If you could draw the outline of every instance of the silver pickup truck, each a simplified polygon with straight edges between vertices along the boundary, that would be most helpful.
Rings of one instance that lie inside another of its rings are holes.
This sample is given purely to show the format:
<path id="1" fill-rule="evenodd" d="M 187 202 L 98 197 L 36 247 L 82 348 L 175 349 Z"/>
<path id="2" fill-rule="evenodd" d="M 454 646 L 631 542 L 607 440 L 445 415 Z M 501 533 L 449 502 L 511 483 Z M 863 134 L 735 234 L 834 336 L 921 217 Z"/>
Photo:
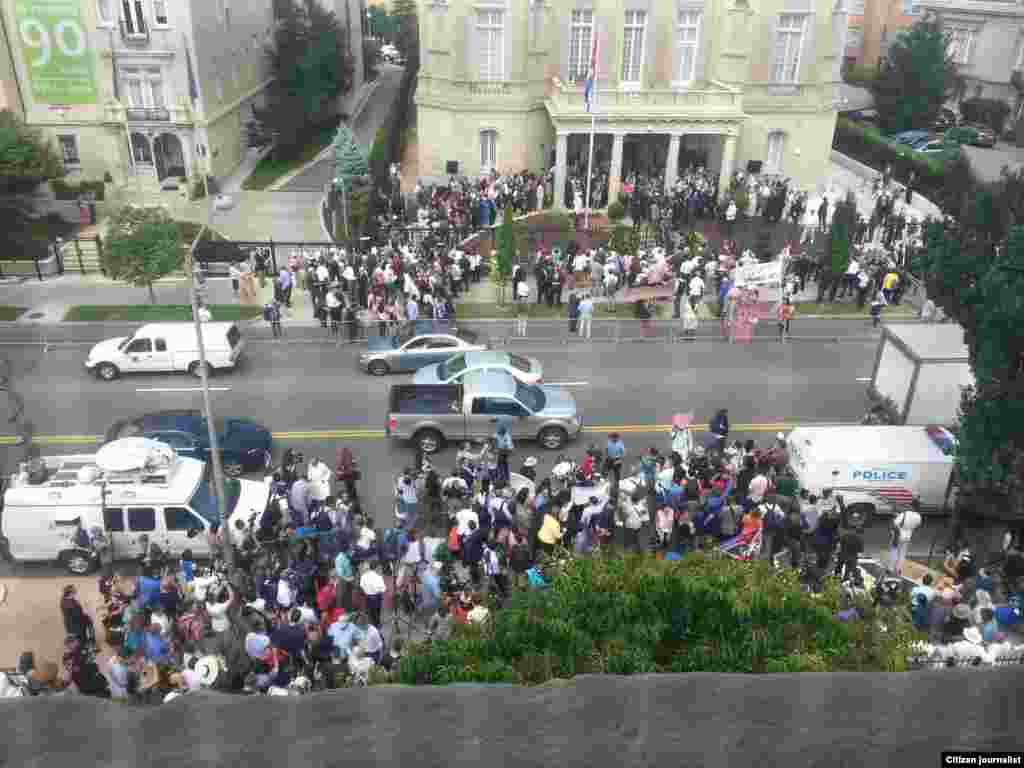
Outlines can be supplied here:
<path id="1" fill-rule="evenodd" d="M 466 375 L 460 384 L 436 385 L 394 385 L 390 391 L 386 433 L 391 437 L 414 440 L 426 455 L 442 450 L 445 441 L 480 440 L 492 437 L 500 423 L 506 424 L 515 440 L 536 439 L 547 449 L 556 450 L 578 436 L 582 428 L 574 397 L 567 391 L 554 387 L 524 384 L 505 371 L 473 371 Z"/>

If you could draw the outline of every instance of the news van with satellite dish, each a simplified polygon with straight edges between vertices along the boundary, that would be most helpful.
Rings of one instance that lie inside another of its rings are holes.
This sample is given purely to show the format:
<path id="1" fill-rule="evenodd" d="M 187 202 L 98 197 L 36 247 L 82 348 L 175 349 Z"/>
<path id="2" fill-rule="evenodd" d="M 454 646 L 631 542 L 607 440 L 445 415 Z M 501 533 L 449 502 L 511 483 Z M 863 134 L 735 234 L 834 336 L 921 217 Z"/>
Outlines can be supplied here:
<path id="1" fill-rule="evenodd" d="M 95 453 L 44 457 L 25 463 L 5 482 L 0 509 L 0 542 L 15 561 L 58 561 L 73 573 L 88 573 L 96 561 L 81 554 L 81 531 L 101 535 L 113 560 L 135 559 L 143 554 L 147 539 L 157 544 L 166 554 L 177 556 L 188 547 L 198 559 L 211 556 L 207 533 L 222 522 L 204 461 L 179 456 L 169 445 L 145 438 L 131 437 L 108 442 Z M 269 490 L 264 483 L 232 479 L 225 484 L 226 516 L 241 508 L 265 509 Z"/>
<path id="2" fill-rule="evenodd" d="M 943 427 L 905 426 L 823 426 L 796 428 L 789 433 L 786 442 L 789 464 L 801 488 L 819 496 L 825 487 L 842 496 L 847 512 L 868 524 L 875 515 L 890 516 L 909 508 L 915 498 L 920 502 L 922 514 L 944 514 L 955 497 L 950 481 L 955 461 L 956 441 L 954 436 Z"/>

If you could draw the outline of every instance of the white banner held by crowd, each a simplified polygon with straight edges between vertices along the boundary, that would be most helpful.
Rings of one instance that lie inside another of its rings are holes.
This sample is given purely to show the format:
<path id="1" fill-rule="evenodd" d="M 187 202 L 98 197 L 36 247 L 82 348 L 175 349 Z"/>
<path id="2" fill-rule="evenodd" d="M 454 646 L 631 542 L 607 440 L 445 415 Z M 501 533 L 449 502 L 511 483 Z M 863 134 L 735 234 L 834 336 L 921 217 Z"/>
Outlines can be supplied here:
<path id="1" fill-rule="evenodd" d="M 735 271 L 735 286 L 742 288 L 752 288 L 775 287 L 781 285 L 783 272 L 783 260 L 779 259 L 771 262 L 754 264 L 743 266 L 736 266 Z"/>

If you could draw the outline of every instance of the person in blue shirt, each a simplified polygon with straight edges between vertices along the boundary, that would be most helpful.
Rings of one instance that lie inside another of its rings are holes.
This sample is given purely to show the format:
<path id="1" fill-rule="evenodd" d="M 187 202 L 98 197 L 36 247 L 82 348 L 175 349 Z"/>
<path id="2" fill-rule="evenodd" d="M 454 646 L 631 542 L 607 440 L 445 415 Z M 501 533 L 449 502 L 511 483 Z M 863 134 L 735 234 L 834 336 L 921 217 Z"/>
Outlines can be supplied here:
<path id="1" fill-rule="evenodd" d="M 143 576 L 138 576 L 136 582 L 136 600 L 138 609 L 144 609 L 152 607 L 158 604 L 160 600 L 161 583 L 159 579 L 154 579 Z"/>
<path id="2" fill-rule="evenodd" d="M 191 549 L 186 549 L 182 552 L 180 564 L 182 578 L 185 584 L 192 582 L 194 578 L 194 557 Z"/>
<path id="3" fill-rule="evenodd" d="M 498 456 L 497 468 L 499 481 L 507 485 L 510 479 L 510 473 L 508 461 L 510 455 L 514 449 L 514 445 L 511 433 L 506 424 L 499 424 L 495 438 L 495 444 Z"/>
<path id="4" fill-rule="evenodd" d="M 614 477 L 613 483 L 613 487 L 617 488 L 620 482 L 622 465 L 625 454 L 625 447 L 618 433 L 610 433 L 608 437 L 606 452 L 609 473 Z"/>
<path id="5" fill-rule="evenodd" d="M 142 640 L 142 645 L 145 661 L 161 665 L 167 664 L 169 660 L 169 646 L 161 636 L 161 629 L 159 624 L 152 624 L 147 629 Z"/>

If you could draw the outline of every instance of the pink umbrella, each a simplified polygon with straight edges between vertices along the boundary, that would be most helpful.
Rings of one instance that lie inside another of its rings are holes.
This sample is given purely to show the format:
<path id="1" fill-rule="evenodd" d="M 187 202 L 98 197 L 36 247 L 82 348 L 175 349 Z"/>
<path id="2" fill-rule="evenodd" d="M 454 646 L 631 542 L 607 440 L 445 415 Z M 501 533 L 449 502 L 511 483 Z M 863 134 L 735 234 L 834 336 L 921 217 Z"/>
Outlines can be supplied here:
<path id="1" fill-rule="evenodd" d="M 692 411 L 686 414 L 678 413 L 673 416 L 672 423 L 673 427 L 680 429 L 685 429 L 691 424 L 694 415 Z"/>

